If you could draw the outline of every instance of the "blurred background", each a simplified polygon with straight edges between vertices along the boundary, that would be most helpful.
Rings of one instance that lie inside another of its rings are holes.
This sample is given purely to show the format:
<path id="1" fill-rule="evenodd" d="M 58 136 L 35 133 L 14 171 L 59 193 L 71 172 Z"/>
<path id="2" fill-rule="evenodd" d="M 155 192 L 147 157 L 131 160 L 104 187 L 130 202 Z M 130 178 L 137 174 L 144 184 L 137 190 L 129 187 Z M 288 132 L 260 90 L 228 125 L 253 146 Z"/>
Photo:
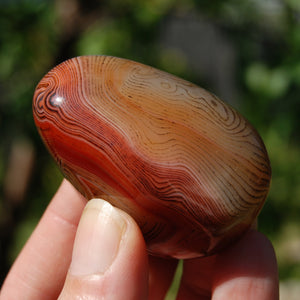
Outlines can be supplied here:
<path id="1" fill-rule="evenodd" d="M 238 109 L 257 129 L 265 142 L 271 161 L 273 173 L 272 185 L 267 201 L 259 218 L 259 230 L 266 234 L 274 245 L 278 258 L 282 299 L 295 299 L 293 294 L 299 297 L 300 291 L 300 173 L 300 6 L 300 0 L 202 0 L 148 0 L 112 0 L 108 1 L 76 0 L 0 0 L 0 220 L 0 268 L 1 283 L 18 253 L 34 228 L 63 177 L 45 149 L 38 135 L 33 122 L 31 104 L 34 89 L 40 79 L 53 67 L 64 60 L 78 55 L 101 54 L 117 56 L 135 60 L 180 76 L 209 90 Z"/>

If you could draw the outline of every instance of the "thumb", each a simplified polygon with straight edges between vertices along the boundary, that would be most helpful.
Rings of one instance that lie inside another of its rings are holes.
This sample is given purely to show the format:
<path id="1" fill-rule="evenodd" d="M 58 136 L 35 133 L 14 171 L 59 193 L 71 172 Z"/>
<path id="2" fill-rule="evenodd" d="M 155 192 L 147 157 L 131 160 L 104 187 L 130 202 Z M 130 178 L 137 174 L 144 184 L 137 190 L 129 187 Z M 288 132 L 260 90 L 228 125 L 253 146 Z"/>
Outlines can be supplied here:
<path id="1" fill-rule="evenodd" d="M 98 199 L 94 199 L 89 201 L 84 210 L 80 221 L 75 239 L 71 263 L 62 292 L 59 297 L 60 300 L 71 299 L 146 299 L 148 291 L 148 263 L 144 240 L 138 227 L 132 218 L 124 212 L 117 209 L 104 200 Z"/>

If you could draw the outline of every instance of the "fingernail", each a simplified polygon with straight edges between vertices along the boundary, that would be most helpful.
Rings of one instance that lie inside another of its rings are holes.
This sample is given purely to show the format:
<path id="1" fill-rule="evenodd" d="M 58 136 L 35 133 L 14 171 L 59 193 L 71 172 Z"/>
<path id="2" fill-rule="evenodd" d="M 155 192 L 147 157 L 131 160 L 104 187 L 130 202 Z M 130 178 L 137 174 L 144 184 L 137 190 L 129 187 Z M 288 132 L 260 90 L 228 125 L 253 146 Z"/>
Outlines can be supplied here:
<path id="1" fill-rule="evenodd" d="M 87 204 L 82 215 L 77 231 L 75 239 L 72 257 L 72 260 L 69 272 L 74 275 L 80 276 L 84 275 L 103 274 L 110 267 L 118 253 L 119 247 L 123 232 L 125 231 L 126 224 L 123 218 L 112 205 L 105 201 L 100 199 L 92 199 Z"/>

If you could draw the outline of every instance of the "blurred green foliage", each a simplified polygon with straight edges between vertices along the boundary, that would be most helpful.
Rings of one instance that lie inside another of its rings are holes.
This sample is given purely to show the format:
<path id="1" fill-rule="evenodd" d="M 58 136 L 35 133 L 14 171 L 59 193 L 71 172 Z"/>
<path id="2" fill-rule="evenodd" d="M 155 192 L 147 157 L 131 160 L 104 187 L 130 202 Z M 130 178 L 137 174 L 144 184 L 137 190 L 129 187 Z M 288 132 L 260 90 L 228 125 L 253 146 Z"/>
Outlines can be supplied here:
<path id="1" fill-rule="evenodd" d="M 263 137 L 271 159 L 273 174 L 272 187 L 267 201 L 259 219 L 259 228 L 270 237 L 280 256 L 282 245 L 289 239 L 299 238 L 300 213 L 300 150 L 299 146 L 300 118 L 300 6 L 298 0 L 274 1 L 244 0 L 204 1 L 190 0 L 186 1 L 164 0 L 145 1 L 137 0 L 88 1 L 70 0 L 53 1 L 33 0 L 0 1 L 0 82 L 0 188 L 4 189 L 4 182 L 11 145 L 17 137 L 24 137 L 33 143 L 36 150 L 35 167 L 23 204 L 11 211 L 3 193 L 0 199 L 0 217 L 4 221 L 9 213 L 14 228 L 8 249 L 5 253 L 8 267 L 40 217 L 48 202 L 55 191 L 62 177 L 46 151 L 34 127 L 31 109 L 31 100 L 36 84 L 49 69 L 66 59 L 77 55 L 102 54 L 124 57 L 148 64 L 191 80 L 218 94 L 215 86 L 204 75 L 198 76 L 191 66 L 188 55 L 172 46 L 164 45 L 162 31 L 168 22 L 185 15 L 201 20 L 213 25 L 233 47 L 236 61 L 234 76 L 235 86 L 238 96 L 236 102 L 239 109 L 253 124 Z M 300 277 L 300 259 L 286 261 L 285 255 L 279 257 L 281 278 Z M 194 36 L 193 44 L 201 44 L 203 36 Z M 224 76 L 230 70 L 223 70 Z"/>

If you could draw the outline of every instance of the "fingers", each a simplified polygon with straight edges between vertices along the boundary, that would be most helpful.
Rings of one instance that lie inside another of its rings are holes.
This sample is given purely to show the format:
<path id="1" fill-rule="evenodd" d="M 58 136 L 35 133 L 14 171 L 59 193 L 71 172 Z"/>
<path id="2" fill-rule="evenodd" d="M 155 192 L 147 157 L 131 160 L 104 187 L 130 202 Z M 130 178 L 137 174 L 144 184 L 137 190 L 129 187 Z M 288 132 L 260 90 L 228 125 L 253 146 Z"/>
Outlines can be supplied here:
<path id="1" fill-rule="evenodd" d="M 75 240 L 71 264 L 68 273 L 64 287 L 59 298 L 60 300 L 71 299 L 130 299 L 134 300 L 147 299 L 148 289 L 148 263 L 146 250 L 144 240 L 139 229 L 133 219 L 123 212 L 113 207 L 108 203 L 99 199 L 93 199 L 87 204 L 80 221 Z"/>
<path id="2" fill-rule="evenodd" d="M 256 231 L 249 231 L 247 235 L 231 248 L 225 251 L 217 257 L 216 265 L 218 266 L 218 270 L 215 275 L 213 286 L 213 295 L 212 299 L 216 300 L 231 299 L 247 299 L 274 300 L 279 299 L 278 276 L 276 257 L 272 246 L 269 240 L 262 234 Z"/>
<path id="3" fill-rule="evenodd" d="M 72 247 L 78 223 L 86 201 L 67 181 L 64 181 L 49 205 L 37 227 L 23 249 L 9 273 L 3 285 L 0 298 L 3 299 L 56 299 L 61 291 L 63 284 L 71 259 Z"/>
<path id="4" fill-rule="evenodd" d="M 139 229 L 133 219 L 123 212 L 99 201 L 91 201 L 82 217 L 74 247 L 72 264 L 70 266 L 74 241 L 77 228 L 86 200 L 73 188 L 69 182 L 64 181 L 49 205 L 37 227 L 23 249 L 9 273 L 2 287 L 0 299 L 57 299 L 60 294 L 60 299 L 73 299 L 73 295 L 79 296 L 87 293 L 95 298 L 116 299 L 147 299 L 149 269 L 144 241 Z M 150 258 L 150 286 L 154 288 L 154 293 L 150 293 L 150 299 L 163 299 L 171 281 L 177 261 L 166 261 L 162 259 Z"/>
<path id="5" fill-rule="evenodd" d="M 78 299 L 82 298 L 103 299 L 147 299 L 149 283 L 149 299 L 163 299 L 170 285 L 177 264 L 176 260 L 167 260 L 151 257 L 148 263 L 144 240 L 138 227 L 131 217 L 102 200 L 93 200 L 86 206 L 77 231 L 78 222 L 87 201 L 65 180 L 51 202 L 39 224 L 17 259 L 2 287 L 0 299 L 58 299 Z M 270 299 L 274 300 L 278 299 L 278 277 L 276 259 L 272 246 L 266 237 L 256 231 L 252 230 L 245 235 L 241 240 L 218 255 L 206 258 L 189 260 L 185 261 L 182 281 L 177 300 L 210 299 L 216 300 L 229 299 Z"/>
<path id="6" fill-rule="evenodd" d="M 251 299 L 270 300 L 274 300 L 278 299 L 278 276 L 276 258 L 272 245 L 266 237 L 255 230 L 249 232 L 239 241 L 231 247 L 227 249 L 220 254 L 206 258 L 189 260 L 185 262 L 184 267 L 182 282 L 177 300 L 190 299 L 188 300 L 199 299 L 203 300 L 206 299 L 220 300 L 231 299 L 242 299 L 246 300 Z"/>

